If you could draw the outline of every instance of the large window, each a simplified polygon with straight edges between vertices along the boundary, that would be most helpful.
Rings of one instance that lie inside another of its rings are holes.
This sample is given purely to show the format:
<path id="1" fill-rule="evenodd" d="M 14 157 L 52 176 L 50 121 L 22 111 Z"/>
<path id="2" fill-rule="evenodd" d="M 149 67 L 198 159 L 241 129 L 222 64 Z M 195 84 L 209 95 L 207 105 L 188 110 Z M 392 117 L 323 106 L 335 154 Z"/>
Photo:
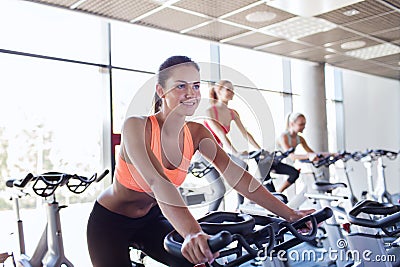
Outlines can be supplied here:
<path id="1" fill-rule="evenodd" d="M 284 110 L 284 101 L 283 96 L 279 93 L 263 91 L 261 93 L 266 101 L 270 110 L 271 110 L 271 114 L 273 118 L 274 124 L 273 124 L 275 132 L 275 140 L 279 138 L 280 134 L 286 129 L 286 120 Z"/>
<path id="2" fill-rule="evenodd" d="M 278 56 L 272 55 L 265 53 L 227 45 L 220 45 L 220 63 L 234 69 L 242 74 L 247 80 L 242 79 L 240 85 L 244 86 L 257 87 L 255 88 L 275 91 L 283 91 L 283 85 L 282 58 Z M 221 75 L 223 79 L 224 74 L 222 71 Z"/>
<path id="3" fill-rule="evenodd" d="M 196 62 L 210 62 L 210 45 L 208 41 L 159 30 L 152 29 L 147 27 L 132 25 L 127 23 L 113 22 L 111 29 L 112 43 L 111 41 L 112 61 L 112 65 L 116 66 L 151 72 L 155 73 L 162 62 L 169 57 L 175 55 L 183 55 L 191 57 Z"/>
<path id="4" fill-rule="evenodd" d="M 280 115 L 283 111 L 283 98 L 281 94 L 276 92 L 282 92 L 283 84 L 282 59 L 278 57 L 259 52 L 227 45 L 221 45 L 220 50 L 221 72 L 220 70 L 221 79 L 226 79 L 230 80 L 236 85 L 237 91 L 236 96 L 230 105 L 237 110 L 241 116 L 246 128 L 256 139 L 263 148 L 270 150 L 275 150 L 275 134 L 277 129 L 280 128 Z"/>
<path id="5" fill-rule="evenodd" d="M 63 9 L 32 3 L 26 1 L 2 0 L 0 3 L 0 41 L 0 49 L 5 49 L 9 50 L 69 59 L 103 64 L 107 62 L 107 53 L 104 53 L 105 43 L 105 22 L 95 17 L 78 13 L 69 12 Z"/>
<path id="6" fill-rule="evenodd" d="M 154 75 L 145 73 L 119 70 L 113 70 L 112 90 L 113 94 L 113 133 L 120 133 L 123 122 L 127 115 L 128 109 L 134 98 L 142 97 L 145 96 L 148 101 L 143 100 L 135 102 L 142 107 L 136 106 L 138 113 L 137 115 L 145 115 L 149 112 L 149 108 L 152 102 L 151 101 L 155 91 L 155 86 L 149 88 L 145 85 L 148 85 L 154 81 Z"/>
<path id="7" fill-rule="evenodd" d="M 1 156 L 1 175 L 3 179 L 11 176 L 16 178 L 24 176 L 29 172 L 39 174 L 48 171 L 58 171 L 88 175 L 101 170 L 101 141 L 103 111 L 101 75 L 97 67 L 5 54 L 0 54 L 0 71 L 2 75 L 1 81 L 0 114 Z M 0 183 L 3 188 L 4 183 Z"/>
<path id="8" fill-rule="evenodd" d="M 344 107 L 343 102 L 342 79 L 342 74 L 340 70 L 336 69 L 331 66 L 325 66 L 325 84 L 327 103 L 326 102 L 327 118 L 328 140 L 329 147 L 329 151 L 336 151 L 345 149 L 344 133 Z"/>

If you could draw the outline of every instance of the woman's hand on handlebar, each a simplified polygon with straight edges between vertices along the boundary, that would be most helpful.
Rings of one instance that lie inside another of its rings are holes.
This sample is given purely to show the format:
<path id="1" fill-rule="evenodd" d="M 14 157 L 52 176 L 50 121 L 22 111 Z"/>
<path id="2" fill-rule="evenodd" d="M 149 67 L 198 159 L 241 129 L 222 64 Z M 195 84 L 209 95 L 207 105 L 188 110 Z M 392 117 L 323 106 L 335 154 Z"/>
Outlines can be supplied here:
<path id="1" fill-rule="evenodd" d="M 313 153 L 307 153 L 308 159 L 308 160 L 312 162 L 318 160 L 318 154 L 316 153 L 311 152 Z"/>
<path id="2" fill-rule="evenodd" d="M 292 210 L 294 211 L 292 215 L 288 218 L 286 220 L 290 222 L 294 222 L 316 211 L 314 210 L 316 209 L 308 209 L 306 210 Z"/>
<path id="3" fill-rule="evenodd" d="M 211 263 L 219 256 L 219 251 L 213 254 L 210 249 L 208 243 L 208 239 L 211 237 L 203 232 L 200 232 L 195 234 L 187 235 L 182 245 L 181 251 L 183 256 L 189 261 L 194 264 Z"/>
<path id="4" fill-rule="evenodd" d="M 251 154 L 247 151 L 238 151 L 232 154 L 234 155 L 234 156 L 240 159 L 248 159 L 250 155 Z"/>
<path id="5" fill-rule="evenodd" d="M 294 210 L 294 214 L 288 219 L 286 221 L 293 222 L 297 221 L 306 216 L 315 212 L 315 209 L 310 209 L 306 210 Z M 306 224 L 307 226 L 308 227 L 304 229 L 300 229 L 302 233 L 303 232 L 306 232 L 312 229 L 312 224 L 309 220 Z"/>
<path id="6" fill-rule="evenodd" d="M 249 156 L 249 152 L 246 150 L 244 151 L 239 152 L 239 154 L 243 157 L 248 157 Z"/>

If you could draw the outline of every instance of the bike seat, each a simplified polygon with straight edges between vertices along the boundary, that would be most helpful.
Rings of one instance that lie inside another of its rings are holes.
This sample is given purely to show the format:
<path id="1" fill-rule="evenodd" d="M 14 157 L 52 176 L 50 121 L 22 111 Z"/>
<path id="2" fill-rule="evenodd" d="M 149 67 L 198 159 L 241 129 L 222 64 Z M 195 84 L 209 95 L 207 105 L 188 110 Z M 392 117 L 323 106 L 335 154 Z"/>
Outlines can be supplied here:
<path id="1" fill-rule="evenodd" d="M 344 183 L 333 183 L 321 181 L 317 182 L 316 181 L 313 185 L 313 189 L 323 192 L 329 192 L 337 188 L 343 187 L 345 188 L 348 186 Z"/>

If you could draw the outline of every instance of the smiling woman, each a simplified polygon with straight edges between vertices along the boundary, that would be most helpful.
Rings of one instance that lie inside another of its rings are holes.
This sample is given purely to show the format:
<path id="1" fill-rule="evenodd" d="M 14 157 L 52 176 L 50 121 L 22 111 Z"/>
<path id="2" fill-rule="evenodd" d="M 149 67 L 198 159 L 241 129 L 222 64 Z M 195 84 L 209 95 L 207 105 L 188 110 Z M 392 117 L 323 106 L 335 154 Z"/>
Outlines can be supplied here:
<path id="1" fill-rule="evenodd" d="M 290 221 L 298 219 L 313 211 L 294 211 L 275 198 L 246 171 L 234 163 L 216 142 L 209 130 L 199 123 L 186 121 L 187 117 L 193 115 L 199 105 L 200 95 L 200 74 L 198 65 L 186 56 L 174 56 L 169 58 L 160 66 L 156 82 L 155 109 L 156 113 L 149 116 L 129 116 L 125 121 L 122 131 L 122 139 L 113 184 L 99 196 L 90 215 L 87 228 L 87 237 L 90 256 L 94 266 L 131 266 L 128 248 L 133 242 L 147 255 L 164 264 L 174 267 L 190 267 L 195 264 L 212 262 L 219 253 L 211 253 L 208 244 L 209 236 L 203 232 L 199 224 L 190 212 L 176 187 L 183 183 L 193 154 L 198 150 L 223 176 L 229 185 L 251 200 Z M 172 256 L 166 252 L 163 245 L 164 237 L 174 229 L 185 239 L 181 250 L 185 260 Z"/>

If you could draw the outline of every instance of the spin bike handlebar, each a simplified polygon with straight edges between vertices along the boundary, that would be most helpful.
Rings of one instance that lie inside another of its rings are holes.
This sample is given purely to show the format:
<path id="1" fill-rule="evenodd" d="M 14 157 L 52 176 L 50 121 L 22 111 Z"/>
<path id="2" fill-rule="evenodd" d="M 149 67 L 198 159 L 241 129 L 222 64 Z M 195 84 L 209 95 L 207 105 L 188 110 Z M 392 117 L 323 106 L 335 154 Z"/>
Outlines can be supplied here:
<path id="1" fill-rule="evenodd" d="M 348 214 L 348 218 L 349 222 L 357 225 L 372 228 L 379 228 L 389 236 L 393 236 L 400 233 L 400 228 L 396 225 L 400 220 L 400 205 L 396 205 L 389 203 L 381 203 L 376 201 L 368 200 L 363 200 L 356 204 Z M 357 217 L 362 213 L 372 215 L 380 215 L 387 216 L 380 219 L 372 218 L 369 219 Z"/>
<path id="2" fill-rule="evenodd" d="M 358 151 L 352 153 L 345 151 L 340 151 L 335 155 L 329 155 L 325 157 L 321 155 L 316 156 L 319 158 L 317 161 L 311 161 L 306 159 L 304 160 L 300 160 L 300 162 L 307 163 L 312 163 L 314 167 L 318 168 L 322 166 L 324 166 L 328 167 L 328 166 L 333 164 L 340 160 L 344 162 L 346 162 L 351 159 L 358 161 L 363 157 L 364 157 L 362 153 Z"/>
<path id="3" fill-rule="evenodd" d="M 192 162 L 189 167 L 188 169 L 188 173 L 190 173 L 194 176 L 198 178 L 201 178 L 207 174 L 215 168 L 209 162 L 208 164 L 204 162 Z"/>
<path id="4" fill-rule="evenodd" d="M 247 154 L 249 155 L 244 155 L 243 158 L 251 159 L 255 159 L 257 163 L 260 159 L 265 159 L 265 157 L 269 157 L 273 164 L 277 164 L 285 158 L 289 156 L 295 149 L 293 147 L 283 152 L 279 150 L 274 151 L 273 153 L 269 153 L 269 152 L 263 149 L 252 151 Z"/>
<path id="5" fill-rule="evenodd" d="M 380 157 L 384 157 L 384 156 L 391 160 L 395 160 L 397 157 L 399 153 L 400 152 L 396 152 L 382 149 L 369 149 L 359 155 L 362 158 L 364 158 L 369 156 L 372 160 L 375 160 Z"/>
<path id="6" fill-rule="evenodd" d="M 254 215 L 240 214 L 228 212 L 214 212 L 199 219 L 199 223 L 205 233 L 213 235 L 208 242 L 212 252 L 216 252 L 220 250 L 220 257 L 224 257 L 232 255 L 236 255 L 236 257 L 223 265 L 215 261 L 211 265 L 215 267 L 225 267 L 238 266 L 261 255 L 274 255 L 281 250 L 286 250 L 298 244 L 315 239 L 318 224 L 331 217 L 333 213 L 331 209 L 326 207 L 295 222 L 291 223 L 277 217 Z M 165 237 L 164 242 L 164 246 L 168 252 L 177 257 L 183 258 L 181 251 L 183 238 L 174 230 Z M 308 221 L 313 225 L 308 234 L 300 234 L 297 230 L 305 228 Z M 290 232 L 293 236 L 291 240 L 284 241 L 284 234 Z M 242 253 L 244 249 L 247 253 Z M 231 244 L 232 242 L 232 246 L 226 247 Z M 261 227 L 256 228 L 256 225 Z"/>
<path id="7" fill-rule="evenodd" d="M 318 168 L 322 166 L 329 166 L 330 164 L 330 156 L 323 157 L 319 156 L 317 161 L 311 161 L 307 159 L 298 160 L 300 161 L 298 162 L 305 163 L 309 163 L 313 165 L 314 167 Z"/>
<path id="8" fill-rule="evenodd" d="M 79 194 L 85 191 L 90 184 L 94 182 L 100 182 L 109 172 L 109 170 L 106 170 L 98 176 L 97 173 L 93 174 L 90 178 L 82 176 L 75 174 L 69 174 L 57 172 L 47 172 L 43 174 L 35 176 L 29 172 L 26 177 L 22 179 L 10 179 L 6 181 L 6 186 L 11 188 L 14 187 L 21 189 L 25 188 L 29 183 L 33 183 L 32 187 L 34 192 L 38 195 L 42 197 L 47 197 L 53 195 L 58 187 L 61 186 L 66 185 L 70 191 L 76 194 Z"/>
<path id="9" fill-rule="evenodd" d="M 240 156 L 240 158 L 245 159 L 255 159 L 257 163 L 260 159 L 263 159 L 268 156 L 275 165 L 285 158 L 289 156 L 288 155 L 294 151 L 294 148 L 291 148 L 286 151 L 282 152 L 278 150 L 270 154 L 269 152 L 263 149 L 253 151 L 245 155 Z M 188 169 L 188 173 L 190 173 L 194 176 L 198 178 L 202 178 L 203 177 L 215 168 L 211 165 L 213 164 L 208 164 L 204 162 L 192 162 L 189 167 Z"/>
<path id="10" fill-rule="evenodd" d="M 331 156 L 329 159 L 328 164 L 330 165 L 335 163 L 339 160 L 341 160 L 344 162 L 346 162 L 351 159 L 357 161 L 361 159 L 361 152 L 358 151 L 351 153 L 344 150 L 345 151 L 339 151 L 335 156 Z"/>

